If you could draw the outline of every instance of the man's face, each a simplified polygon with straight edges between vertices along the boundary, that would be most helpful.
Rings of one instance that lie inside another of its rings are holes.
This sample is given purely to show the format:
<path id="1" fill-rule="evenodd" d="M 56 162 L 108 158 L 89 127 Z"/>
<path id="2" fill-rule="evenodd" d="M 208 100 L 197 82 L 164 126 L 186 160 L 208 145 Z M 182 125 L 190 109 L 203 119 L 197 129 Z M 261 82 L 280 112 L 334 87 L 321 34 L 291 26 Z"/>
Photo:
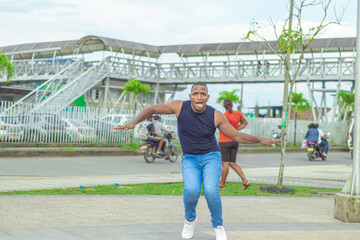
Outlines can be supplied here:
<path id="1" fill-rule="evenodd" d="M 208 102 L 210 95 L 208 95 L 208 91 L 206 87 L 207 86 L 199 85 L 195 85 L 191 90 L 191 94 L 189 94 L 190 100 L 191 100 L 191 104 L 193 111 L 197 113 L 201 113 L 205 111 L 206 109 L 206 103 Z"/>

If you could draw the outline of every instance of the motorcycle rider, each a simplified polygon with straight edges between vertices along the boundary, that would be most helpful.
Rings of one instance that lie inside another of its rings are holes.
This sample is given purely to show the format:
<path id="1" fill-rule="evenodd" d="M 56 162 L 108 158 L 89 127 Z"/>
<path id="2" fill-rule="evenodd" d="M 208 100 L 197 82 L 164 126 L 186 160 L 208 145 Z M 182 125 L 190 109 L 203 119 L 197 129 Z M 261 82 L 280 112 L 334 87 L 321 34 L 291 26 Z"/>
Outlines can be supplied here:
<path id="1" fill-rule="evenodd" d="M 309 142 L 312 142 L 317 143 L 319 139 L 319 132 L 317 128 L 316 124 L 312 123 L 308 125 L 308 131 L 307 131 L 304 139 L 307 139 L 307 146 L 309 146 Z"/>
<path id="2" fill-rule="evenodd" d="M 318 128 L 319 135 L 318 144 L 321 146 L 323 146 L 322 155 L 325 156 L 326 156 L 328 149 L 328 143 L 326 139 L 327 139 L 327 137 L 319 127 L 319 124 L 316 124 L 317 130 Z"/>
<path id="3" fill-rule="evenodd" d="M 146 140 L 147 140 L 158 143 L 158 148 L 157 146 L 156 154 L 161 155 L 161 156 L 164 155 L 164 152 L 161 152 L 162 147 L 164 142 L 164 138 L 162 135 L 158 134 L 155 132 L 155 128 L 153 120 L 153 115 L 146 120 L 150 122 L 147 126 L 147 128 L 150 134 Z"/>
<path id="4" fill-rule="evenodd" d="M 163 140 L 164 138 L 164 152 L 168 151 L 167 150 L 168 143 L 168 139 L 163 137 L 162 133 L 165 133 L 170 134 L 172 131 L 168 129 L 161 123 L 161 119 L 160 115 L 154 115 L 153 119 L 155 120 L 153 121 L 155 134 L 157 134 L 159 137 L 160 135 Z"/>
<path id="5" fill-rule="evenodd" d="M 328 148 L 327 136 L 325 135 L 321 137 L 321 142 L 318 144 L 321 146 L 323 146 L 322 154 L 323 156 L 327 156 Z"/>

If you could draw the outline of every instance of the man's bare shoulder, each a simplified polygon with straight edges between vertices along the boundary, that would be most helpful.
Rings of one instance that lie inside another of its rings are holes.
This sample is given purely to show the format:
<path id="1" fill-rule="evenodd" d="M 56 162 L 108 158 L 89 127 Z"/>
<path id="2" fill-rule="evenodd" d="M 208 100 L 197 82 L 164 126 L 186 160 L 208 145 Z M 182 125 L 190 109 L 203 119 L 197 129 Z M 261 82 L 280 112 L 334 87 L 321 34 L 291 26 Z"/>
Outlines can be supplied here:
<path id="1" fill-rule="evenodd" d="M 173 107 L 177 109 L 182 107 L 183 101 L 179 100 L 174 100 L 167 103 L 168 104 Z"/>
<path id="2" fill-rule="evenodd" d="M 181 100 L 174 100 L 167 103 L 170 103 L 168 104 L 177 105 L 182 105 L 183 101 Z"/>
<path id="3" fill-rule="evenodd" d="M 177 115 L 175 116 L 178 116 L 182 107 L 183 101 L 179 100 L 175 100 L 171 101 L 165 104 Z"/>

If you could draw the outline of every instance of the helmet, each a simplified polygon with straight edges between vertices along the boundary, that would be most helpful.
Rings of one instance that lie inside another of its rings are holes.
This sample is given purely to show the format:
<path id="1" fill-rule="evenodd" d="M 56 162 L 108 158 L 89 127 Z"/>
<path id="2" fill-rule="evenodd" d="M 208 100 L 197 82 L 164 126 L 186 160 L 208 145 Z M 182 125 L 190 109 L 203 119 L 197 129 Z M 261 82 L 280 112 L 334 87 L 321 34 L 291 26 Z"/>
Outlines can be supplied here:
<path id="1" fill-rule="evenodd" d="M 157 120 L 161 118 L 160 115 L 155 115 L 153 116 L 154 120 Z"/>

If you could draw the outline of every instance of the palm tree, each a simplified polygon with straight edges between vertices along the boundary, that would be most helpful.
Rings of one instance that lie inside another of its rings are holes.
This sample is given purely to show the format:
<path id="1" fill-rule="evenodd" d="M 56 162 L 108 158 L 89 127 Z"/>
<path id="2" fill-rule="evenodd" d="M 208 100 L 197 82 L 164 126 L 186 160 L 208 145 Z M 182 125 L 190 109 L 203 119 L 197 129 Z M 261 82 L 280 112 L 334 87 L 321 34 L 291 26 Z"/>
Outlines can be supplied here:
<path id="1" fill-rule="evenodd" d="M 302 113 L 305 109 L 306 110 L 310 109 L 310 104 L 309 104 L 307 99 L 303 98 L 303 94 L 301 93 L 299 93 L 293 92 L 291 101 L 293 106 L 294 106 L 294 120 L 295 118 L 294 125 L 294 143 L 292 144 L 296 145 L 296 137 L 297 119 L 297 113 L 300 112 Z"/>
<path id="2" fill-rule="evenodd" d="M 10 61 L 5 53 L 1 52 L 0 55 L 0 78 L 2 78 L 4 72 L 6 72 L 7 76 L 7 81 L 5 82 L 9 83 L 14 76 L 15 76 L 16 68 L 14 64 Z"/>
<path id="3" fill-rule="evenodd" d="M 354 100 L 355 94 L 344 90 L 340 90 L 338 93 L 338 98 L 340 101 L 341 110 L 339 114 L 340 114 L 340 120 L 341 118 L 341 114 L 344 113 L 343 121 L 345 122 L 348 116 L 348 112 L 350 112 L 353 110 L 354 106 Z"/>
<path id="4" fill-rule="evenodd" d="M 224 91 L 220 92 L 219 96 L 216 102 L 216 103 L 220 103 L 224 101 L 222 100 L 228 99 L 232 100 L 233 103 L 241 103 L 240 97 L 237 94 L 236 96 L 236 92 L 241 91 L 238 89 L 234 89 L 234 90 L 230 92 L 228 91 Z"/>
<path id="5" fill-rule="evenodd" d="M 138 97 L 138 96 L 141 92 L 145 97 L 151 90 L 151 89 L 149 85 L 141 83 L 141 82 L 136 80 L 132 78 L 131 78 L 124 84 L 123 88 L 124 94 L 127 94 L 131 92 L 134 94 L 134 108 L 133 115 L 135 119 L 137 109 Z M 134 137 L 134 128 L 131 132 L 131 143 L 133 143 Z"/>

